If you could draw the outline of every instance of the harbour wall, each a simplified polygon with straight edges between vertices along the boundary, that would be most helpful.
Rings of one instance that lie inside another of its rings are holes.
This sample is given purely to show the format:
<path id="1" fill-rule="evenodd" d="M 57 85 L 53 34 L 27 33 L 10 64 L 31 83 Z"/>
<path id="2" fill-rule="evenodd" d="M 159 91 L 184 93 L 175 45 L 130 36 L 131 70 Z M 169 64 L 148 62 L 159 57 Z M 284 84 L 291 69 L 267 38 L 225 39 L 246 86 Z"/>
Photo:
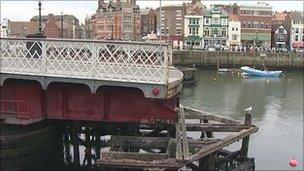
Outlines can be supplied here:
<path id="1" fill-rule="evenodd" d="M 243 66 L 249 66 L 259 68 L 265 65 L 265 67 L 273 69 L 304 69 L 304 57 L 303 53 L 267 53 L 261 54 L 263 53 L 243 52 L 217 52 L 195 51 L 173 51 L 173 64 L 175 65 L 188 66 L 192 66 L 193 64 L 197 67 L 204 68 L 237 68 Z"/>

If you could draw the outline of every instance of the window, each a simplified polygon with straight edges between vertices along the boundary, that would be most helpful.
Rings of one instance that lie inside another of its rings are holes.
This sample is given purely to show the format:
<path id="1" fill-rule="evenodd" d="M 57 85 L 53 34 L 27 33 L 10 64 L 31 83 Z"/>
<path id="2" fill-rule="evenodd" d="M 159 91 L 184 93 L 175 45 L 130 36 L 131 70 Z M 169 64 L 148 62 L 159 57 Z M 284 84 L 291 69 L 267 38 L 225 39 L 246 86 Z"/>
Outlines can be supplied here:
<path id="1" fill-rule="evenodd" d="M 304 42 L 304 35 L 302 35 L 302 42 Z"/>
<path id="2" fill-rule="evenodd" d="M 295 35 L 295 41 L 299 41 L 299 35 Z"/>
<path id="3" fill-rule="evenodd" d="M 131 22 L 132 21 L 132 17 L 130 16 L 124 16 L 123 21 L 126 22 Z"/>
<path id="4" fill-rule="evenodd" d="M 233 26 L 232 29 L 233 32 L 235 30 Z"/>
<path id="5" fill-rule="evenodd" d="M 192 35 L 198 35 L 198 27 L 189 27 L 189 34 Z"/>
<path id="6" fill-rule="evenodd" d="M 205 28 L 204 32 L 204 36 L 209 37 L 209 28 Z"/>
<path id="7" fill-rule="evenodd" d="M 223 18 L 220 20 L 222 20 L 221 24 L 223 25 L 227 25 L 227 18 Z"/>
<path id="8" fill-rule="evenodd" d="M 182 16 L 182 10 L 176 10 L 176 16 Z"/>
<path id="9" fill-rule="evenodd" d="M 232 40 L 237 40 L 238 39 L 238 35 L 234 34 L 232 36 Z"/>
<path id="10" fill-rule="evenodd" d="M 284 33 L 284 28 L 279 28 L 278 31 L 278 33 Z"/>
<path id="11" fill-rule="evenodd" d="M 222 31 L 222 37 L 226 37 L 226 28 L 223 28 Z"/>
<path id="12" fill-rule="evenodd" d="M 295 33 L 299 33 L 299 28 L 296 28 L 295 31 Z"/>
<path id="13" fill-rule="evenodd" d="M 212 35 L 213 37 L 217 37 L 218 35 L 218 31 L 219 33 L 218 28 L 212 28 Z"/>
<path id="14" fill-rule="evenodd" d="M 210 22 L 210 20 L 209 22 L 210 18 L 205 18 L 205 24 L 209 24 Z"/>
<path id="15" fill-rule="evenodd" d="M 277 37 L 277 41 L 284 41 L 284 35 L 278 35 Z"/>
<path id="16" fill-rule="evenodd" d="M 113 31 L 113 26 L 107 26 L 107 30 L 109 31 Z"/>
<path id="17" fill-rule="evenodd" d="M 177 29 L 177 31 L 176 29 L 177 35 L 181 35 L 181 29 Z"/>
<path id="18" fill-rule="evenodd" d="M 220 25 L 220 18 L 212 18 L 212 24 L 216 25 Z"/>
<path id="19" fill-rule="evenodd" d="M 238 31 L 238 27 L 236 27 L 236 31 Z"/>

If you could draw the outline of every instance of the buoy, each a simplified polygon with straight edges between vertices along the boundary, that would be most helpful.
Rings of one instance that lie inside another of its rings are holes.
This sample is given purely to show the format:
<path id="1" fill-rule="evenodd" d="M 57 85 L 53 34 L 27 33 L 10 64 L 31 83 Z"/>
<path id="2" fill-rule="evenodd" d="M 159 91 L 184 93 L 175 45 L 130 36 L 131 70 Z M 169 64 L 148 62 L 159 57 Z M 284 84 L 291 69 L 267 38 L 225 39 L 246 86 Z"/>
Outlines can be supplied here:
<path id="1" fill-rule="evenodd" d="M 152 92 L 154 96 L 158 96 L 160 92 L 160 89 L 157 87 L 156 87 L 152 89 Z"/>
<path id="2" fill-rule="evenodd" d="M 298 163 L 296 159 L 295 160 L 294 158 L 290 160 L 289 165 L 293 167 L 296 167 Z"/>

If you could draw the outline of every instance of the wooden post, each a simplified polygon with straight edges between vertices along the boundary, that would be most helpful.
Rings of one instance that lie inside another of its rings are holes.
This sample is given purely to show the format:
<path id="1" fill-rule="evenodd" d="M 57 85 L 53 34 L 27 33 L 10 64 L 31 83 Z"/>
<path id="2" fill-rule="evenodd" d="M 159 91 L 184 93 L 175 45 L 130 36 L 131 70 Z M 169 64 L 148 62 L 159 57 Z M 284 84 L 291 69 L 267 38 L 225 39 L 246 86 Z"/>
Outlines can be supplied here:
<path id="1" fill-rule="evenodd" d="M 183 150 L 182 148 L 183 152 L 183 159 L 185 160 L 189 159 L 189 148 L 187 136 L 186 131 L 187 133 L 185 119 L 184 109 L 182 105 L 180 105 L 180 117 L 182 132 L 182 140 Z"/>
<path id="2" fill-rule="evenodd" d="M 246 136 L 248 137 L 243 138 L 242 142 L 242 146 L 240 150 L 240 155 L 243 156 L 247 156 L 248 154 L 249 142 L 250 136 Z M 249 127 L 252 125 L 252 117 L 250 113 L 246 113 L 245 118 L 245 125 Z"/>
<path id="3" fill-rule="evenodd" d="M 210 154 L 210 155 L 204 157 L 200 159 L 199 160 L 199 169 L 203 171 L 212 171 L 216 170 L 215 167 L 215 156 L 214 154 Z"/>
<path id="4" fill-rule="evenodd" d="M 220 67 L 220 56 L 218 56 L 217 63 L 217 69 L 221 68 Z"/>
<path id="5" fill-rule="evenodd" d="M 80 166 L 80 162 L 79 149 L 79 144 L 77 140 L 76 136 L 78 136 L 76 130 L 77 129 L 72 129 L 71 132 L 72 130 L 72 134 L 71 136 L 73 137 L 71 137 L 73 145 L 74 157 L 74 165 L 79 166 Z"/>
<path id="6" fill-rule="evenodd" d="M 180 124 L 180 112 L 178 112 L 178 120 L 176 124 L 176 159 L 181 160 L 182 158 L 182 152 L 181 139 Z"/>

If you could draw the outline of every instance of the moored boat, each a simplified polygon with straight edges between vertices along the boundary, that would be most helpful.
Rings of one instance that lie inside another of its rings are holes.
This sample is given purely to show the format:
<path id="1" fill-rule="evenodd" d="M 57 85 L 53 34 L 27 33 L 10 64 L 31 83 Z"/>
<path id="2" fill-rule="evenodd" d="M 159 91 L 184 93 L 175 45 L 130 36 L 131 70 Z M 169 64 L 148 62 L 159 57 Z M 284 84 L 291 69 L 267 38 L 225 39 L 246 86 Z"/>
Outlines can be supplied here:
<path id="1" fill-rule="evenodd" d="M 243 66 L 245 67 L 241 67 L 241 69 L 244 74 L 244 75 L 249 76 L 253 76 L 268 77 L 279 77 L 282 73 L 282 71 L 274 71 L 260 70 L 248 67 L 249 66 Z"/>

